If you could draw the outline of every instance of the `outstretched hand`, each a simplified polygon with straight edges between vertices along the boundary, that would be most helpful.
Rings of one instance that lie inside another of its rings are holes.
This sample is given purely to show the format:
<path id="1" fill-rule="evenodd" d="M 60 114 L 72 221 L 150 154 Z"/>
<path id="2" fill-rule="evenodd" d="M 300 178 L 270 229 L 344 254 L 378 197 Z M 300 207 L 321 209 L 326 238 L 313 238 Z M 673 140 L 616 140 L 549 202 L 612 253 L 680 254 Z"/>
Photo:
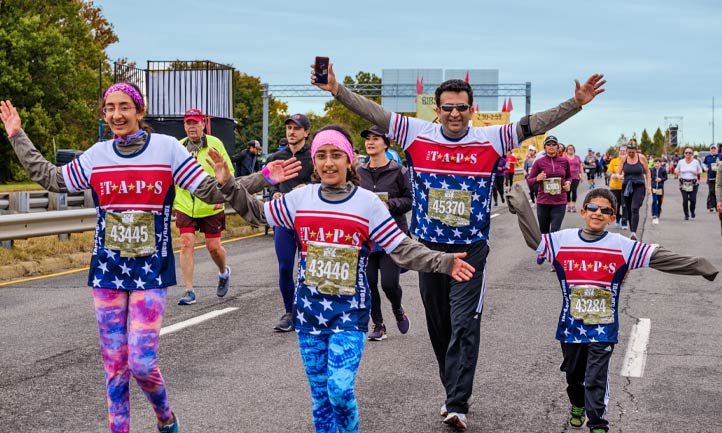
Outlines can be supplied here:
<path id="1" fill-rule="evenodd" d="M 268 176 L 273 184 L 277 184 L 296 177 L 301 169 L 301 162 L 294 157 L 287 160 L 277 160 L 267 163 L 265 167 L 268 169 Z"/>
<path id="2" fill-rule="evenodd" d="M 21 120 L 19 115 L 16 109 L 8 99 L 4 101 L 0 101 L 0 119 L 3 123 L 5 129 L 8 136 L 12 136 L 16 134 L 21 128 Z"/>
<path id="3" fill-rule="evenodd" d="M 339 85 L 336 79 L 335 74 L 333 71 L 333 64 L 331 63 L 328 70 L 328 84 L 322 84 L 316 83 L 316 78 L 314 65 L 311 65 L 311 84 L 312 84 L 323 90 L 331 92 L 334 96 L 338 93 Z"/>
<path id="4" fill-rule="evenodd" d="M 577 105 L 580 107 L 590 102 L 599 94 L 605 91 L 603 87 L 607 80 L 603 80 L 604 76 L 603 74 L 595 74 L 588 78 L 584 85 L 580 85 L 579 81 L 575 79 L 575 94 L 574 98 Z"/>
<path id="5" fill-rule="evenodd" d="M 225 185 L 231 177 L 230 169 L 227 164 L 227 162 L 223 156 L 217 150 L 213 148 L 209 148 L 208 154 L 211 158 L 206 160 L 213 168 L 216 179 L 220 185 Z"/>
<path id="6" fill-rule="evenodd" d="M 466 251 L 461 253 L 454 253 L 454 265 L 451 273 L 451 277 L 458 281 L 468 281 L 472 278 L 475 268 L 466 262 L 461 259 L 467 256 Z"/>

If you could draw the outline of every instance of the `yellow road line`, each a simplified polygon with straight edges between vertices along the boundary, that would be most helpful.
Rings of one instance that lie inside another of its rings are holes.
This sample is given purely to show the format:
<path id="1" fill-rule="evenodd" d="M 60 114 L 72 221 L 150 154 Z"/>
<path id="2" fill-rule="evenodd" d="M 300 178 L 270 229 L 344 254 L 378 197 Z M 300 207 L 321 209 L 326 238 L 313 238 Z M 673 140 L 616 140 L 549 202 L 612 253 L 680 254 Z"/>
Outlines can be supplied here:
<path id="1" fill-rule="evenodd" d="M 0 287 L 27 282 L 57 277 L 67 275 L 84 271 L 88 271 L 89 267 L 86 267 L 69 270 L 45 275 L 13 280 L 5 282 L 0 282 Z M 223 244 L 265 235 L 263 232 L 241 237 L 232 238 L 221 241 L 222 245 Z M 194 247 L 194 250 L 205 248 L 205 245 L 201 245 Z M 174 254 L 178 254 L 181 250 L 174 250 Z"/>

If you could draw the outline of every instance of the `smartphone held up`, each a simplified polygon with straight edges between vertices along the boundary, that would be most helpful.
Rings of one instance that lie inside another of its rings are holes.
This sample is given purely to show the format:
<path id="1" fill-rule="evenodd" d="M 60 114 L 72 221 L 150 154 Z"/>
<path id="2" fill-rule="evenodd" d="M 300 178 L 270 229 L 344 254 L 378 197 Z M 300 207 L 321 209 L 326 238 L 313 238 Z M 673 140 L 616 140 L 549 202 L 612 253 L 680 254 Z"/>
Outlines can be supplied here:
<path id="1" fill-rule="evenodd" d="M 319 84 L 328 84 L 329 58 L 317 56 L 315 59 L 314 68 L 315 78 L 315 82 Z"/>

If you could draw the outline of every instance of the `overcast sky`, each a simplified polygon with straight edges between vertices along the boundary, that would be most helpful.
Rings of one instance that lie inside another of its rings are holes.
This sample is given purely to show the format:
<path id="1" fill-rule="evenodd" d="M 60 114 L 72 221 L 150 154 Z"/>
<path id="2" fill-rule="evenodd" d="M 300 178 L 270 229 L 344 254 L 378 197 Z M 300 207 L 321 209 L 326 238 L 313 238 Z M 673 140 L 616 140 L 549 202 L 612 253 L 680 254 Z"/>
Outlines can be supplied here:
<path id="1" fill-rule="evenodd" d="M 712 143 L 712 101 L 715 97 L 717 122 L 722 118 L 722 54 L 721 46 L 722 4 L 719 0 L 639 0 L 594 2 L 560 1 L 456 2 L 418 0 L 412 1 L 308 2 L 280 0 L 247 2 L 214 0 L 192 1 L 95 0 L 120 39 L 107 50 L 111 60 L 125 57 L 143 67 L 147 60 L 208 60 L 228 64 L 269 84 L 308 84 L 310 67 L 316 55 L 329 56 L 339 78 L 362 70 L 381 75 L 382 68 L 499 69 L 499 83 L 532 83 L 532 112 L 546 109 L 573 95 L 575 77 L 583 82 L 591 73 L 605 73 L 608 90 L 572 119 L 552 131 L 563 142 L 605 151 L 622 134 L 639 136 L 645 127 L 651 134 L 666 121 L 680 124 L 684 142 L 703 144 Z M 322 112 L 323 98 L 284 98 L 291 112 Z M 524 99 L 514 98 L 513 122 L 523 115 Z M 714 141 L 722 141 L 722 123 L 717 124 Z"/>

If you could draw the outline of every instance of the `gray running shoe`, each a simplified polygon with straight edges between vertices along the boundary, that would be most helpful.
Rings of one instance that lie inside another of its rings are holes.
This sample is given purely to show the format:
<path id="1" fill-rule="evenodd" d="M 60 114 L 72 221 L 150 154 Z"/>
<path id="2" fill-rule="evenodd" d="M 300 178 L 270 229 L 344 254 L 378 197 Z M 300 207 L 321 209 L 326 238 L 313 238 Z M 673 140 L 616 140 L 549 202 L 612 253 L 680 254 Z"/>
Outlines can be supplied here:
<path id="1" fill-rule="evenodd" d="M 193 290 L 186 290 L 183 296 L 179 299 L 178 304 L 179 305 L 190 305 L 195 303 L 196 301 L 196 296 Z"/>
<path id="2" fill-rule="evenodd" d="M 386 335 L 386 328 L 384 324 L 375 324 L 374 327 L 373 331 L 369 334 L 368 335 L 368 340 L 373 341 L 381 341 L 387 338 Z"/>
<path id="3" fill-rule="evenodd" d="M 217 289 L 217 297 L 224 297 L 227 293 L 229 289 L 230 284 L 230 280 L 231 268 L 228 266 L 226 266 L 226 270 L 228 274 L 228 276 L 224 278 L 220 277 L 218 282 Z"/>
<path id="4" fill-rule="evenodd" d="M 278 322 L 274 327 L 274 329 L 280 332 L 288 332 L 293 330 L 293 325 L 292 321 L 293 317 L 292 313 L 284 313 L 280 318 Z"/>

